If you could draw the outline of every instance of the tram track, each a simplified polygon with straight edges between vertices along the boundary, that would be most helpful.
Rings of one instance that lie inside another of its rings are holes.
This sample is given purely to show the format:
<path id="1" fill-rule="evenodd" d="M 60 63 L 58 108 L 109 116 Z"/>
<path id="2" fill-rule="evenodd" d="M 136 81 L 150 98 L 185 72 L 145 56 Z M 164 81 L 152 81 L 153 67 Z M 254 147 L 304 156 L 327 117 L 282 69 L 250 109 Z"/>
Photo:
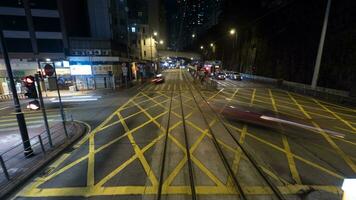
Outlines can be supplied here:
<path id="1" fill-rule="evenodd" d="M 186 81 L 189 88 L 189 91 L 206 125 L 211 136 L 212 141 L 226 169 L 234 184 L 239 195 L 240 199 L 244 200 L 248 199 L 244 192 L 242 184 L 239 181 L 232 169 L 228 161 L 226 156 L 223 151 L 208 121 L 206 116 L 202 110 L 194 94 L 193 90 L 195 90 L 197 95 L 202 99 L 212 113 L 214 113 L 214 118 L 217 119 L 234 141 L 239 148 L 250 162 L 258 173 L 273 192 L 279 200 L 284 200 L 285 198 L 276 186 L 272 182 L 263 171 L 259 166 L 257 162 L 247 150 L 241 144 L 236 137 L 226 125 L 222 118 L 216 113 L 214 109 L 212 109 L 208 102 L 201 92 L 197 89 L 195 85 L 191 86 L 189 83 L 189 79 L 184 72 L 183 74 L 185 82 Z"/>

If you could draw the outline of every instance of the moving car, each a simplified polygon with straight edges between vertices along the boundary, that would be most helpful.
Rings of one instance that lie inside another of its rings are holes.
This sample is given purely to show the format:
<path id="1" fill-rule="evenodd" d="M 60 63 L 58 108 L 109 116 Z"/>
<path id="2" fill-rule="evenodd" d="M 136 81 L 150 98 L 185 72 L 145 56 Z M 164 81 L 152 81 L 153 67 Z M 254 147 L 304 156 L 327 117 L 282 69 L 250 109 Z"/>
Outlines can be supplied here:
<path id="1" fill-rule="evenodd" d="M 165 80 L 162 74 L 157 74 L 154 79 L 153 78 L 151 82 L 156 84 L 163 83 L 164 83 Z"/>

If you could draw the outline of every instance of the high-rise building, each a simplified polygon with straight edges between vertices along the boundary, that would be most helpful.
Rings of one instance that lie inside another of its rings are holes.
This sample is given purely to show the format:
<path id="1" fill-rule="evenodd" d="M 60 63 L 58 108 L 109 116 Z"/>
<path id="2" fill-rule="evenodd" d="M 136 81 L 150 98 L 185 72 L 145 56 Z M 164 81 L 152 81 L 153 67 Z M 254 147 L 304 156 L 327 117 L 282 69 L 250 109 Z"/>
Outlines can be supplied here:
<path id="1" fill-rule="evenodd" d="M 68 49 L 68 44 L 65 30 L 62 6 L 61 2 L 55 0 L 51 1 L 43 0 L 2 0 L 0 3 L 0 14 L 1 28 L 4 32 L 5 41 L 12 58 L 55 58 L 60 57 L 64 58 L 64 49 Z"/>
<path id="2" fill-rule="evenodd" d="M 67 40 L 65 23 L 63 15 L 63 8 L 60 0 L 1 0 L 0 3 L 0 30 L 3 31 L 5 43 L 9 53 L 10 61 L 14 76 L 16 80 L 18 92 L 21 92 L 21 78 L 26 75 L 32 75 L 36 73 L 39 67 L 38 61 L 52 61 L 56 63 L 56 66 L 61 66 L 63 62 L 56 62 L 65 59 L 65 53 L 68 49 L 68 40 Z M 3 59 L 1 59 L 2 55 L 0 53 L 0 93 L 9 93 L 8 85 L 6 80 L 7 74 Z"/>
<path id="3" fill-rule="evenodd" d="M 183 1 L 177 0 L 177 7 L 178 11 L 175 18 L 171 19 L 178 22 L 176 28 L 173 28 L 178 30 L 177 38 L 178 44 L 175 48 L 181 49 L 185 48 L 191 44 L 193 40 L 192 35 L 198 35 L 203 33 L 213 26 L 218 24 L 219 17 L 222 12 L 222 0 L 199 0 Z M 172 23 L 173 21 L 169 22 Z"/>
<path id="4" fill-rule="evenodd" d="M 129 31 L 130 47 L 132 55 L 131 56 L 136 59 L 155 60 L 157 56 L 157 49 L 163 48 L 166 40 L 165 21 L 165 16 L 162 11 L 162 7 L 161 0 L 129 0 L 128 3 L 128 13 Z"/>

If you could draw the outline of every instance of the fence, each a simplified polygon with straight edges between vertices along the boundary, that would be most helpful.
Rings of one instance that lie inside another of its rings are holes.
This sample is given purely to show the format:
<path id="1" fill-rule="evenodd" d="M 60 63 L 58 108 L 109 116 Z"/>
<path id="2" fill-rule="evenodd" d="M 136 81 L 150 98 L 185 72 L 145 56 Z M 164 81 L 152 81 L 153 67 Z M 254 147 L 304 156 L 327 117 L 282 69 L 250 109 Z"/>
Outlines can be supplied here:
<path id="1" fill-rule="evenodd" d="M 51 135 L 53 146 L 50 145 L 46 131 L 45 131 L 38 135 L 29 139 L 33 151 L 29 156 L 25 157 L 22 143 L 17 144 L 5 152 L 0 155 L 0 189 L 6 185 L 10 181 L 26 173 L 35 166 L 39 159 L 45 158 L 48 153 L 52 151 L 57 147 L 63 144 L 75 135 L 75 131 L 72 130 L 75 129 L 75 125 L 72 123 L 68 123 L 67 127 L 69 135 L 68 136 L 64 133 L 62 125 L 56 125 L 51 128 Z"/>

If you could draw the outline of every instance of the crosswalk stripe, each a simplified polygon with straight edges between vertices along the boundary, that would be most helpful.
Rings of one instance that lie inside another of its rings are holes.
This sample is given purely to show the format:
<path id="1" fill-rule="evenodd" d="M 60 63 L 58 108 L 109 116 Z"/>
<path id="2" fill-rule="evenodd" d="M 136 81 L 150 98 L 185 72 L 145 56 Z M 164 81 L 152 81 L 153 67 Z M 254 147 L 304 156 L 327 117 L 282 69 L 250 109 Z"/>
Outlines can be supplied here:
<path id="1" fill-rule="evenodd" d="M 15 118 L 11 118 L 13 119 L 2 119 L 1 118 L 0 123 L 5 122 L 9 122 L 18 120 Z M 44 117 L 40 116 L 35 116 L 37 117 L 25 117 L 26 120 L 38 119 L 42 119 Z M 60 117 L 59 113 L 58 115 L 47 115 L 48 118 L 51 118 Z"/>

